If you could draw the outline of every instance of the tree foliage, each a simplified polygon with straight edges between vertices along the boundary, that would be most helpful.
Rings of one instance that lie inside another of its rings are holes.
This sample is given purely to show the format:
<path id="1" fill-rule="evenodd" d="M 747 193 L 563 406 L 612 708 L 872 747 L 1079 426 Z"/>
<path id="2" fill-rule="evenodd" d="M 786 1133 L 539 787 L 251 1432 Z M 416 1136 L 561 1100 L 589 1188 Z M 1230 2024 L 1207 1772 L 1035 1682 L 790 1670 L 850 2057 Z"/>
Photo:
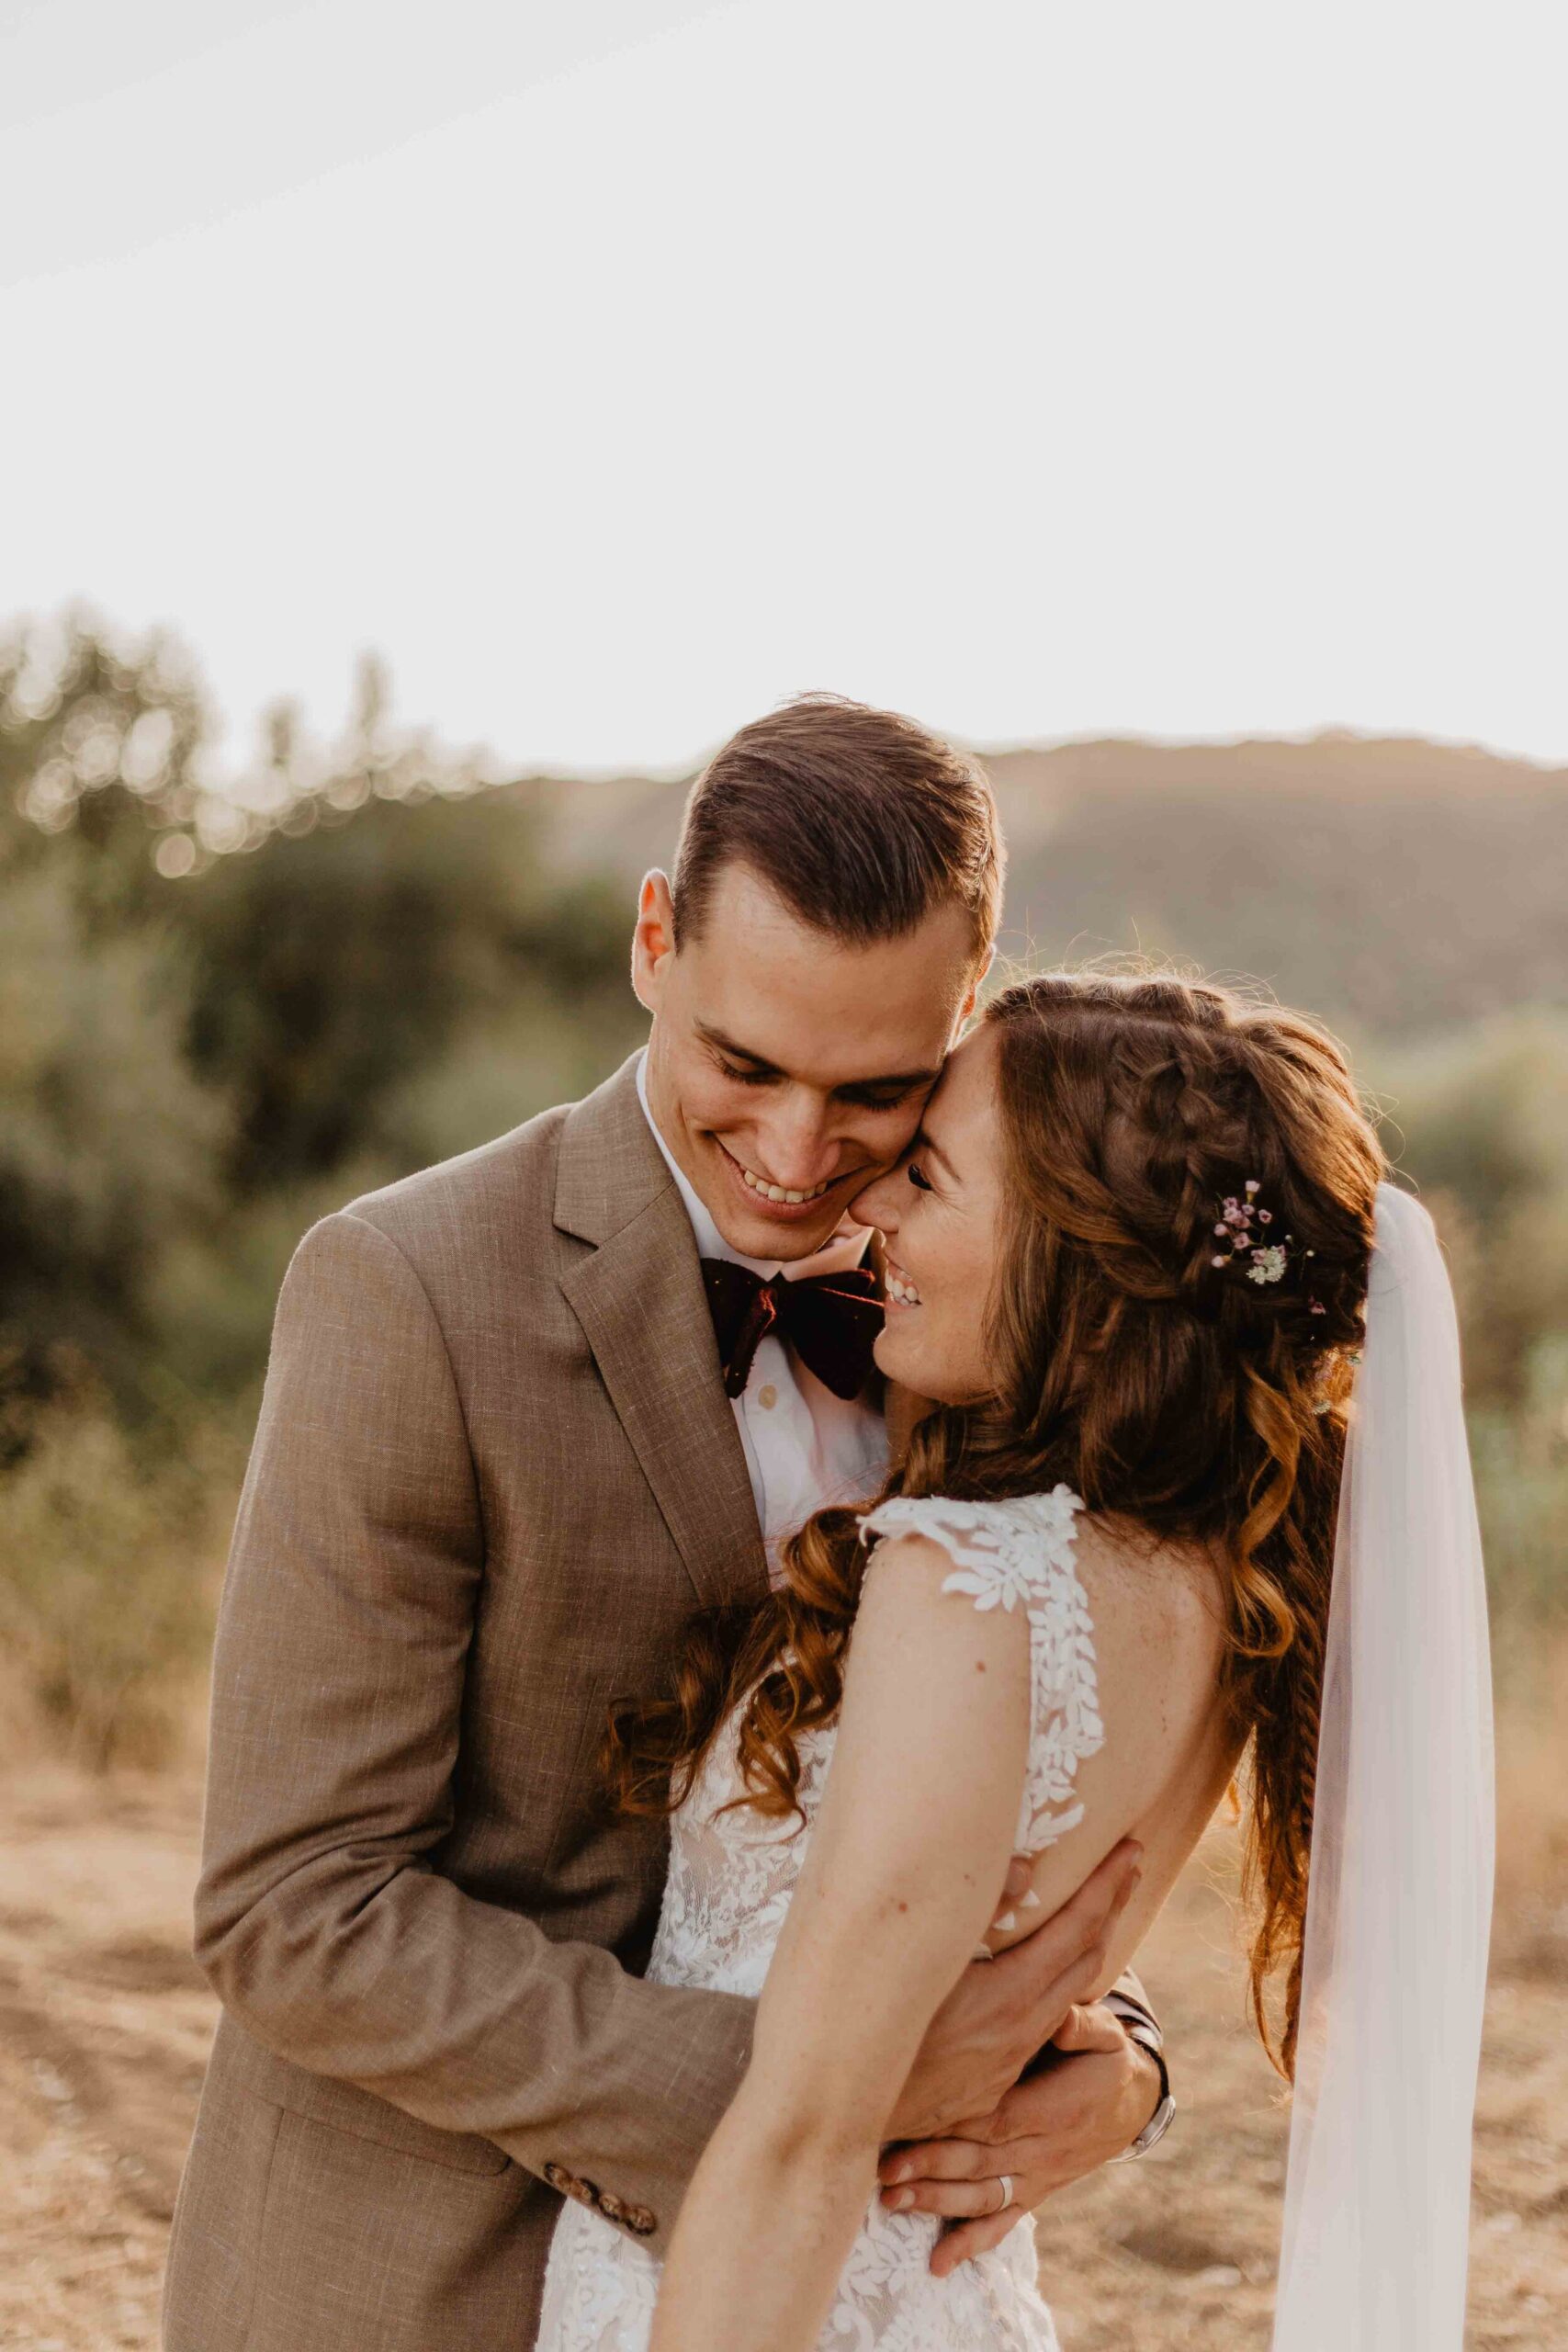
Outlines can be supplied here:
<path id="1" fill-rule="evenodd" d="M 209 720 L 189 663 L 164 641 L 128 650 L 81 621 L 15 636 L 0 648 L 0 1231 L 9 1376 L 35 1383 L 41 1351 L 70 1341 L 144 1405 L 155 1375 L 253 1377 L 265 1342 L 266 1312 L 293 1221 L 329 1203 L 334 1176 L 356 1189 L 482 1138 L 462 1089 L 466 1073 L 498 1126 L 541 1108 L 540 1078 L 587 1064 L 562 1043 L 628 1043 L 637 1025 L 625 981 L 627 912 L 600 882 L 559 883 L 541 857 L 538 799 L 525 785 L 485 784 L 472 763 L 389 729 L 380 673 L 367 664 L 349 737 L 326 752 L 305 742 L 287 705 L 268 714 L 261 760 L 226 793 L 209 780 Z M 254 1272 L 243 1344 L 221 1293 L 238 1261 Z"/>

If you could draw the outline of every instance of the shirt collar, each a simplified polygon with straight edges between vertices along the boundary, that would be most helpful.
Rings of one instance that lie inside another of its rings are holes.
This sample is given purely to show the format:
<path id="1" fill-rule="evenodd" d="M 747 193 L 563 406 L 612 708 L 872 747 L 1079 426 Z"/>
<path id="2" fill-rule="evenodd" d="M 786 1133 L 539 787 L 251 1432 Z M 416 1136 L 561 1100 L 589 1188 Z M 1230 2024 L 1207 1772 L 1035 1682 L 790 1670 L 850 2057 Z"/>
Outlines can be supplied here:
<path id="1" fill-rule="evenodd" d="M 847 1218 L 818 1251 L 808 1258 L 786 1263 L 744 1256 L 723 1238 L 711 1214 L 674 1157 L 652 1113 L 648 1097 L 645 1050 L 637 1062 L 636 1080 L 639 1102 L 654 1138 L 674 1181 L 692 1226 L 699 1257 L 718 1258 L 748 1269 L 765 1280 L 782 1272 L 785 1280 L 841 1272 L 862 1261 L 870 1238 L 870 1228 L 852 1224 Z"/>

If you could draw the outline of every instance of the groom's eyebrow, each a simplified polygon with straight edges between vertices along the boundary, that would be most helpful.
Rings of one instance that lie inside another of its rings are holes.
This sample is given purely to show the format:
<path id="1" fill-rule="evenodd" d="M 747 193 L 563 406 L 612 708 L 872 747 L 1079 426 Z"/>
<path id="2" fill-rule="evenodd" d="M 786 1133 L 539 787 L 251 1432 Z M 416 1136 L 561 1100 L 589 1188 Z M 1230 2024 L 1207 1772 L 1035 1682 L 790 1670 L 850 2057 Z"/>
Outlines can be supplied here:
<path id="1" fill-rule="evenodd" d="M 906 1071 L 882 1074 L 843 1081 L 833 1091 L 840 1093 L 874 1090 L 913 1090 L 919 1086 L 933 1084 L 941 1073 L 938 1068 L 928 1068 Z M 694 1024 L 705 1041 L 731 1057 L 750 1064 L 760 1074 L 785 1076 L 776 1064 L 699 1017 Z"/>

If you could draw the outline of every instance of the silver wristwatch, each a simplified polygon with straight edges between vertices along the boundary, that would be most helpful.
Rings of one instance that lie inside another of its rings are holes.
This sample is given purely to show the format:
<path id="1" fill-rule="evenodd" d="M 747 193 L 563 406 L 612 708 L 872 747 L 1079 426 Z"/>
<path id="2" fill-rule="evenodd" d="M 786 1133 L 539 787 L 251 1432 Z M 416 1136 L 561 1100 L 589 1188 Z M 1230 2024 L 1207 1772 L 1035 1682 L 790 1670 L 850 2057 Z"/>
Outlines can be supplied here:
<path id="1" fill-rule="evenodd" d="M 1127 2037 L 1153 2056 L 1159 2073 L 1161 2095 L 1152 2118 L 1126 2150 L 1107 2162 L 1119 2163 L 1143 2156 L 1158 2143 L 1168 2130 L 1176 2112 L 1176 2103 L 1170 2090 L 1169 2077 L 1158 2029 L 1144 2017 L 1117 2007 Z"/>

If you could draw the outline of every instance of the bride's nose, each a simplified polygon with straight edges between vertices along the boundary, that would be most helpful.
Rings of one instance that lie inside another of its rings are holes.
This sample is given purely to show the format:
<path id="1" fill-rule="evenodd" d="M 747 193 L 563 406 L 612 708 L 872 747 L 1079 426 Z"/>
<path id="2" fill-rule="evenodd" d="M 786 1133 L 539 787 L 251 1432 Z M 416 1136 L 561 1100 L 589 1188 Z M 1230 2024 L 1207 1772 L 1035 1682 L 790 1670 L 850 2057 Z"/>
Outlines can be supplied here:
<path id="1" fill-rule="evenodd" d="M 848 1213 L 856 1223 L 878 1228 L 886 1236 L 895 1235 L 898 1229 L 897 1192 L 898 1170 L 884 1173 L 850 1200 Z"/>

